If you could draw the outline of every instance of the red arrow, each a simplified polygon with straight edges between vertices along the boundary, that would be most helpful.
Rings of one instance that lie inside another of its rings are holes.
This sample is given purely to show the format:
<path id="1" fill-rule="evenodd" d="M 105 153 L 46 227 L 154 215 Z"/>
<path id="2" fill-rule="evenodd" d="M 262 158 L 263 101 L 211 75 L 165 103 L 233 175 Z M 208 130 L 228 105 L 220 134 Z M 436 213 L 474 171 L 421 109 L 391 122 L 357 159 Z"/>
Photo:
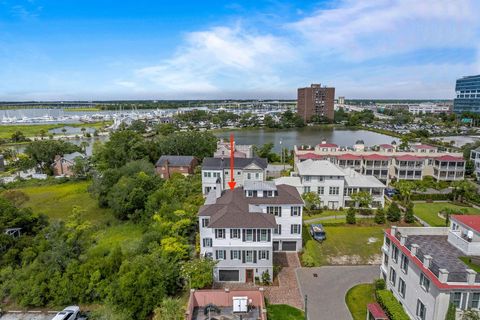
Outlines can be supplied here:
<path id="1" fill-rule="evenodd" d="M 234 180 L 234 137 L 233 132 L 230 136 L 230 145 L 231 149 L 230 162 L 230 182 L 227 183 L 232 191 L 235 187 L 236 183 Z"/>

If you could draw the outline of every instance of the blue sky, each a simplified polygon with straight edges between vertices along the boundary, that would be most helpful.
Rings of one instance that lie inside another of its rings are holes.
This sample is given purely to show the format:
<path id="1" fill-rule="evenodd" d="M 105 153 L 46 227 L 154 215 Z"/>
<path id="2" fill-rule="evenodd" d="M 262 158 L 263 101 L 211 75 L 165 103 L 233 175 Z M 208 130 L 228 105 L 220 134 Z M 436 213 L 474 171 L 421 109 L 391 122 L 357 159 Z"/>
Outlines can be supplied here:
<path id="1" fill-rule="evenodd" d="M 336 87 L 336 94 L 352 98 L 453 98 L 455 78 L 480 72 L 480 0 L 421 0 L 267 1 L 120 1 L 84 1 L 0 0 L 0 100 L 195 99 L 258 98 L 295 98 L 297 87 L 317 83 Z"/>

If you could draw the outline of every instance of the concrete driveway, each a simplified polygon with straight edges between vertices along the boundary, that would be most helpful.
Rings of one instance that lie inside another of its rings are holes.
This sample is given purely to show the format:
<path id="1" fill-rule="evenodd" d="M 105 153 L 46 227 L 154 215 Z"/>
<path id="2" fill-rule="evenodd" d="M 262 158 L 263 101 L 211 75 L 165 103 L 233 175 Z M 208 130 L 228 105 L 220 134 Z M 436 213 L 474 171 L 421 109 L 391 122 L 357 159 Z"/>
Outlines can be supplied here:
<path id="1" fill-rule="evenodd" d="M 328 320 L 332 319 L 339 320 L 353 319 L 345 303 L 345 295 L 350 288 L 358 284 L 371 282 L 380 275 L 380 270 L 378 265 L 370 266 L 328 266 L 316 268 L 301 268 L 297 269 L 297 276 L 302 296 L 308 295 L 308 320 Z"/>

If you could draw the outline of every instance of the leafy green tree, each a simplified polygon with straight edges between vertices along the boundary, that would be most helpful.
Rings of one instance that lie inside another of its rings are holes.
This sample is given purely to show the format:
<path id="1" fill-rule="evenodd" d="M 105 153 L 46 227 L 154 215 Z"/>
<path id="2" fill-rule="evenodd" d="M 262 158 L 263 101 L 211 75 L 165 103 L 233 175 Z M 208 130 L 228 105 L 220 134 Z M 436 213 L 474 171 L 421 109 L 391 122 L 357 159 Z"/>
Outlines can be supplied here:
<path id="1" fill-rule="evenodd" d="M 354 208 L 350 207 L 351 208 L 348 208 L 346 216 L 346 220 L 347 224 L 356 224 L 356 210 Z"/>
<path id="2" fill-rule="evenodd" d="M 356 192 L 350 195 L 351 199 L 355 202 L 355 207 L 364 208 L 369 208 L 372 203 L 373 199 L 372 195 L 369 192 L 365 191 L 359 191 L 361 192 Z"/>
<path id="3" fill-rule="evenodd" d="M 471 183 L 467 180 L 460 180 L 458 181 L 454 181 L 451 186 L 453 187 L 453 191 L 452 191 L 454 198 L 454 200 L 459 202 L 463 202 L 474 194 L 476 193 L 476 187 Z"/>
<path id="4" fill-rule="evenodd" d="M 153 320 L 184 320 L 184 307 L 182 303 L 179 299 L 175 298 L 168 297 L 163 299 L 159 307 L 155 309 Z"/>
<path id="5" fill-rule="evenodd" d="M 320 207 L 321 201 L 320 196 L 315 192 L 307 192 L 302 194 L 302 197 L 305 202 L 305 207 L 310 211 Z"/>
<path id="6" fill-rule="evenodd" d="M 397 203 L 396 202 L 392 202 L 388 208 L 386 217 L 388 221 L 392 222 L 396 222 L 400 221 L 401 217 L 401 211 Z"/>
<path id="7" fill-rule="evenodd" d="M 384 224 L 386 221 L 385 212 L 383 208 L 378 208 L 375 214 L 374 221 L 377 224 Z"/>
<path id="8" fill-rule="evenodd" d="M 36 164 L 37 167 L 48 174 L 52 174 L 52 165 L 56 156 L 81 151 L 79 147 L 69 142 L 54 140 L 42 140 L 38 141 L 34 141 L 28 144 L 25 150 L 25 154 L 29 156 Z"/>
<path id="9" fill-rule="evenodd" d="M 400 180 L 395 183 L 395 187 L 398 189 L 404 205 L 405 205 L 410 202 L 411 196 L 413 192 L 417 189 L 418 189 L 418 185 L 414 182 L 405 180 Z"/>
<path id="10" fill-rule="evenodd" d="M 279 155 L 273 152 L 274 144 L 272 143 L 267 143 L 263 145 L 259 147 L 260 146 L 253 146 L 253 150 L 255 155 L 261 158 L 265 158 L 270 162 L 276 162 L 280 161 L 280 159 Z"/>
<path id="11" fill-rule="evenodd" d="M 217 138 L 210 132 L 187 131 L 183 132 L 174 132 L 166 136 L 160 136 L 148 143 L 149 154 L 152 162 L 157 161 L 161 155 L 191 155 L 201 160 L 205 157 L 208 157 L 212 155 L 216 149 L 217 143 Z"/>
<path id="12" fill-rule="evenodd" d="M 177 128 L 174 124 L 170 123 L 163 123 L 165 124 L 161 124 L 157 125 L 155 129 L 157 134 L 160 134 L 164 136 L 167 136 L 171 134 L 177 130 Z"/>
<path id="13" fill-rule="evenodd" d="M 184 263 L 181 268 L 181 275 L 182 277 L 190 288 L 199 289 L 205 288 L 211 286 L 213 282 L 213 269 L 216 264 L 217 263 L 213 260 L 205 258 L 196 259 L 190 260 Z"/>
<path id="14" fill-rule="evenodd" d="M 147 128 L 147 126 L 145 122 L 141 120 L 134 120 L 129 127 L 129 129 L 141 134 L 146 132 Z"/>
<path id="15" fill-rule="evenodd" d="M 16 130 L 11 136 L 11 141 L 14 142 L 21 142 L 28 141 L 28 140 L 25 136 L 22 131 Z"/>
<path id="16" fill-rule="evenodd" d="M 406 206 L 405 214 L 404 216 L 404 220 L 405 222 L 410 224 L 415 222 L 415 219 L 413 207 L 414 207 L 413 203 L 409 202 Z"/>

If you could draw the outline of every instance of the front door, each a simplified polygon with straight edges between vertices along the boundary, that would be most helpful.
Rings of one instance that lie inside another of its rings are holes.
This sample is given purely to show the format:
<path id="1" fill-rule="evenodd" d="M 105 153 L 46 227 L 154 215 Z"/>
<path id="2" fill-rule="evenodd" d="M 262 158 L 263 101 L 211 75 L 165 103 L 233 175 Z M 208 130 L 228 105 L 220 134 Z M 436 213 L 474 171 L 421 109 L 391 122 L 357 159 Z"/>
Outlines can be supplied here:
<path id="1" fill-rule="evenodd" d="M 252 269 L 246 269 L 246 282 L 250 283 L 253 282 L 254 278 L 254 270 Z"/>

